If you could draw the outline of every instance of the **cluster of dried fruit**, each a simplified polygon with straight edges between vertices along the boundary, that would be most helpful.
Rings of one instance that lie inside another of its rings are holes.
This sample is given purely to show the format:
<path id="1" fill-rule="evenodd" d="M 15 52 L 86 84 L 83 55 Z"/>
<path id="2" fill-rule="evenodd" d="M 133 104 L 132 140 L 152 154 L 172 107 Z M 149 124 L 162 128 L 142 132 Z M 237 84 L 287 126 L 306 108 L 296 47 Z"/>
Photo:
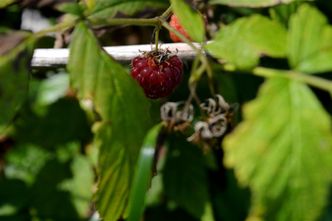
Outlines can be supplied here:
<path id="1" fill-rule="evenodd" d="M 216 95 L 212 98 L 209 98 L 204 102 L 200 104 L 200 109 L 204 112 L 204 116 L 193 124 L 194 114 L 194 109 L 192 104 L 183 102 L 168 102 L 164 104 L 161 108 L 161 118 L 169 130 L 179 131 L 183 131 L 191 127 L 194 131 L 190 137 L 186 140 L 195 143 L 207 142 L 214 139 L 222 137 L 227 131 L 232 120 L 233 115 L 234 111 L 234 107 L 228 104 L 221 95 Z M 194 125 L 192 128 L 190 125 Z"/>

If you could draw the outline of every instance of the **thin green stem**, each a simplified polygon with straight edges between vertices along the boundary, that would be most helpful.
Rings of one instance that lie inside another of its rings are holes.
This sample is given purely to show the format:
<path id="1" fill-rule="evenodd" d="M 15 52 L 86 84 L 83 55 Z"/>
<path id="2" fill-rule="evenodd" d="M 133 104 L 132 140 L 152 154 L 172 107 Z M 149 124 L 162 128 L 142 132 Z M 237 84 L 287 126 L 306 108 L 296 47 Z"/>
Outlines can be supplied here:
<path id="1" fill-rule="evenodd" d="M 124 26 L 128 25 L 139 26 L 152 26 L 161 27 L 161 20 L 166 20 L 171 13 L 171 7 L 169 7 L 161 16 L 153 18 L 114 18 L 102 19 L 96 18 L 92 15 L 87 17 L 87 18 L 91 23 L 93 25 L 99 25 L 104 26 L 102 25 L 111 26 L 124 25 Z M 56 32 L 64 30 L 74 26 L 74 25 L 77 21 L 77 18 L 70 20 L 58 24 L 50 28 L 41 31 L 36 33 L 35 34 L 36 37 L 41 37 L 47 34 L 52 32 Z"/>
<path id="2" fill-rule="evenodd" d="M 193 62 L 191 70 L 191 74 L 192 76 L 194 72 L 197 68 L 199 64 L 200 58 L 201 57 L 196 56 Z"/>
<path id="3" fill-rule="evenodd" d="M 167 20 L 172 13 L 172 9 L 171 5 L 168 9 L 167 7 L 167 10 L 163 12 L 164 13 L 160 16 L 159 17 L 160 19 Z"/>
<path id="4" fill-rule="evenodd" d="M 89 17 L 89 19 L 92 25 L 111 26 L 123 25 L 144 26 L 155 26 L 159 25 L 160 22 L 158 18 L 115 18 L 103 19 L 101 20 L 96 18 L 96 19 L 92 17 Z"/>
<path id="5" fill-rule="evenodd" d="M 70 19 L 72 20 L 65 21 L 58 24 L 49 28 L 45 29 L 35 33 L 34 35 L 37 39 L 38 38 L 42 37 L 50 33 L 56 32 L 63 31 L 70 28 L 74 26 L 77 21 L 77 19 Z"/>
<path id="6" fill-rule="evenodd" d="M 215 90 L 213 82 L 213 72 L 209 62 L 207 58 L 206 57 L 205 55 L 202 60 L 203 63 L 204 61 L 206 68 L 206 70 L 208 78 L 208 83 L 211 94 L 213 95 L 215 94 Z"/>
<path id="7" fill-rule="evenodd" d="M 187 111 L 188 110 L 193 98 L 193 94 L 191 93 L 190 92 L 188 99 L 186 100 L 184 110 Z"/>
<path id="8" fill-rule="evenodd" d="M 198 70 L 198 66 L 200 61 L 200 57 L 196 57 L 193 62 L 191 70 L 190 77 L 188 82 L 188 86 L 190 91 L 190 97 L 194 98 L 195 100 L 198 104 L 199 106 L 199 99 L 197 98 L 196 91 L 197 83 L 200 77 L 201 74 L 197 72 L 199 72 L 203 73 L 204 69 L 202 71 Z"/>
<path id="9" fill-rule="evenodd" d="M 305 74 L 294 71 L 273 69 L 262 67 L 257 67 L 252 70 L 252 74 L 259 76 L 269 78 L 277 77 L 281 78 L 285 78 L 302 82 L 315 87 L 329 92 L 332 93 L 332 81 L 314 76 L 314 75 Z M 236 71 L 236 66 L 227 64 L 227 65 L 222 66 L 224 70 L 232 72 Z"/>
<path id="10" fill-rule="evenodd" d="M 194 61 L 190 78 L 189 79 L 189 89 L 192 96 L 196 102 L 198 106 L 199 106 L 201 102 L 200 101 L 196 93 L 196 91 L 197 83 L 203 74 L 206 68 L 205 64 L 203 62 L 198 68 L 199 60 L 198 58 L 196 63 L 195 61 Z"/>
<path id="11" fill-rule="evenodd" d="M 193 84 L 195 85 L 190 85 L 189 88 L 190 92 L 190 96 L 193 97 L 193 98 L 198 106 L 200 107 L 201 102 L 196 93 L 196 88 L 197 84 Z M 200 108 L 201 114 L 203 113 L 201 109 Z"/>
<path id="12" fill-rule="evenodd" d="M 312 75 L 300 73 L 293 71 L 288 71 L 272 69 L 260 67 L 258 67 L 253 70 L 253 74 L 254 74 L 258 76 L 269 77 L 279 77 L 286 78 L 299 81 L 310 85 L 326 91 L 332 92 L 332 81 L 331 81 L 317 77 L 316 77 Z"/>
<path id="13" fill-rule="evenodd" d="M 158 51 L 159 45 L 159 37 L 160 27 L 158 26 L 157 25 L 154 32 L 155 34 L 155 51 Z"/>
<path id="14" fill-rule="evenodd" d="M 163 14 L 154 18 L 118 18 L 110 17 L 112 18 L 101 19 L 97 17 L 93 17 L 95 16 L 93 14 L 87 17 L 89 21 L 90 21 L 92 25 L 107 26 L 114 26 L 121 25 L 125 26 L 129 25 L 136 26 L 161 26 L 160 21 L 161 20 L 167 20 L 170 15 L 172 11 L 171 7 L 170 7 L 165 11 L 164 10 Z"/>
<path id="15" fill-rule="evenodd" d="M 190 79 L 189 77 L 189 85 L 192 85 L 197 83 L 201 77 L 204 72 L 206 68 L 206 64 L 205 63 L 201 63 L 201 64 L 198 68 L 198 61 L 195 65 L 195 61 L 192 68 Z"/>

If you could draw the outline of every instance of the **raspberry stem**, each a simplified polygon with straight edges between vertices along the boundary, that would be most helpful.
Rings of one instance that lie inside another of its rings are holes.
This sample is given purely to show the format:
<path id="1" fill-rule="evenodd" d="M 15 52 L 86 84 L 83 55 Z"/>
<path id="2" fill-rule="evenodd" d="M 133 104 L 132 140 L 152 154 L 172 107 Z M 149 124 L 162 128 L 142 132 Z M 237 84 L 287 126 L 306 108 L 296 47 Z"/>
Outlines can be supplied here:
<path id="1" fill-rule="evenodd" d="M 170 16 L 172 13 L 172 7 L 170 7 L 158 18 L 165 20 L 167 20 Z"/>
<path id="2" fill-rule="evenodd" d="M 160 26 L 156 26 L 155 29 L 154 34 L 155 32 L 155 51 L 158 51 L 159 42 L 159 38 Z"/>
<path id="3" fill-rule="evenodd" d="M 170 15 L 172 11 L 171 7 L 169 7 L 162 15 L 152 18 L 116 18 L 110 17 L 112 18 L 101 19 L 93 15 L 88 16 L 88 18 L 92 25 L 106 26 L 125 25 L 146 26 L 150 26 L 161 27 L 161 20 L 167 20 Z"/>
<path id="4" fill-rule="evenodd" d="M 102 19 L 94 18 L 93 16 L 88 18 L 93 25 L 108 26 L 124 25 L 141 26 L 157 26 L 159 22 L 158 18 L 112 18 Z"/>
<path id="5" fill-rule="evenodd" d="M 210 64 L 207 59 L 203 59 L 203 62 L 207 63 L 206 64 L 206 70 L 208 78 L 208 83 L 211 94 L 214 95 L 215 93 L 215 91 L 213 81 L 213 72 L 211 67 Z"/>

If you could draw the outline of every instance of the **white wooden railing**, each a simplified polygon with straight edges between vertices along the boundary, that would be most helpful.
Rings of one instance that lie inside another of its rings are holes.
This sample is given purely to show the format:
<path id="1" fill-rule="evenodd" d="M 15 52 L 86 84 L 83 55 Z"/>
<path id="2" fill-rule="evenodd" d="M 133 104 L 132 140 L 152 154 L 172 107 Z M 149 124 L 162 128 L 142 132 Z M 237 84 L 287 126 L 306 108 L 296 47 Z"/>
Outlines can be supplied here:
<path id="1" fill-rule="evenodd" d="M 31 63 L 32 67 L 50 67 L 63 66 L 67 64 L 69 55 L 69 49 L 36 49 L 34 52 L 33 58 Z M 148 44 L 144 45 L 134 45 L 118 46 L 104 47 L 104 50 L 112 56 L 116 60 L 123 63 L 129 63 L 133 58 L 137 56 L 143 51 L 150 51 L 154 45 Z M 165 44 L 161 44 L 159 48 L 167 49 L 176 54 L 181 58 L 185 60 L 192 60 L 196 56 L 195 52 L 191 47 L 184 43 L 169 43 Z M 196 43 L 192 43 L 199 49 L 200 45 Z"/>

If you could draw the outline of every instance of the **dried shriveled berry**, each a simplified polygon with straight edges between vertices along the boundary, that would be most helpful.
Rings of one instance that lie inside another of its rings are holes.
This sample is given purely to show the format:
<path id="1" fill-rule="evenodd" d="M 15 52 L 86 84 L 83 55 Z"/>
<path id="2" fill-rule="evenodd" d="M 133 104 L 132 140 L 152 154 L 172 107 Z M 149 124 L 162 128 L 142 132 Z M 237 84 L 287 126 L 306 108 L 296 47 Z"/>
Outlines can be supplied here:
<path id="1" fill-rule="evenodd" d="M 154 99 L 165 97 L 171 94 L 172 92 L 181 81 L 183 73 L 183 65 L 181 59 L 176 55 L 171 55 L 169 51 L 153 51 L 146 53 L 134 58 L 132 61 L 132 67 L 131 74 L 139 83 L 144 90 L 147 97 Z"/>

